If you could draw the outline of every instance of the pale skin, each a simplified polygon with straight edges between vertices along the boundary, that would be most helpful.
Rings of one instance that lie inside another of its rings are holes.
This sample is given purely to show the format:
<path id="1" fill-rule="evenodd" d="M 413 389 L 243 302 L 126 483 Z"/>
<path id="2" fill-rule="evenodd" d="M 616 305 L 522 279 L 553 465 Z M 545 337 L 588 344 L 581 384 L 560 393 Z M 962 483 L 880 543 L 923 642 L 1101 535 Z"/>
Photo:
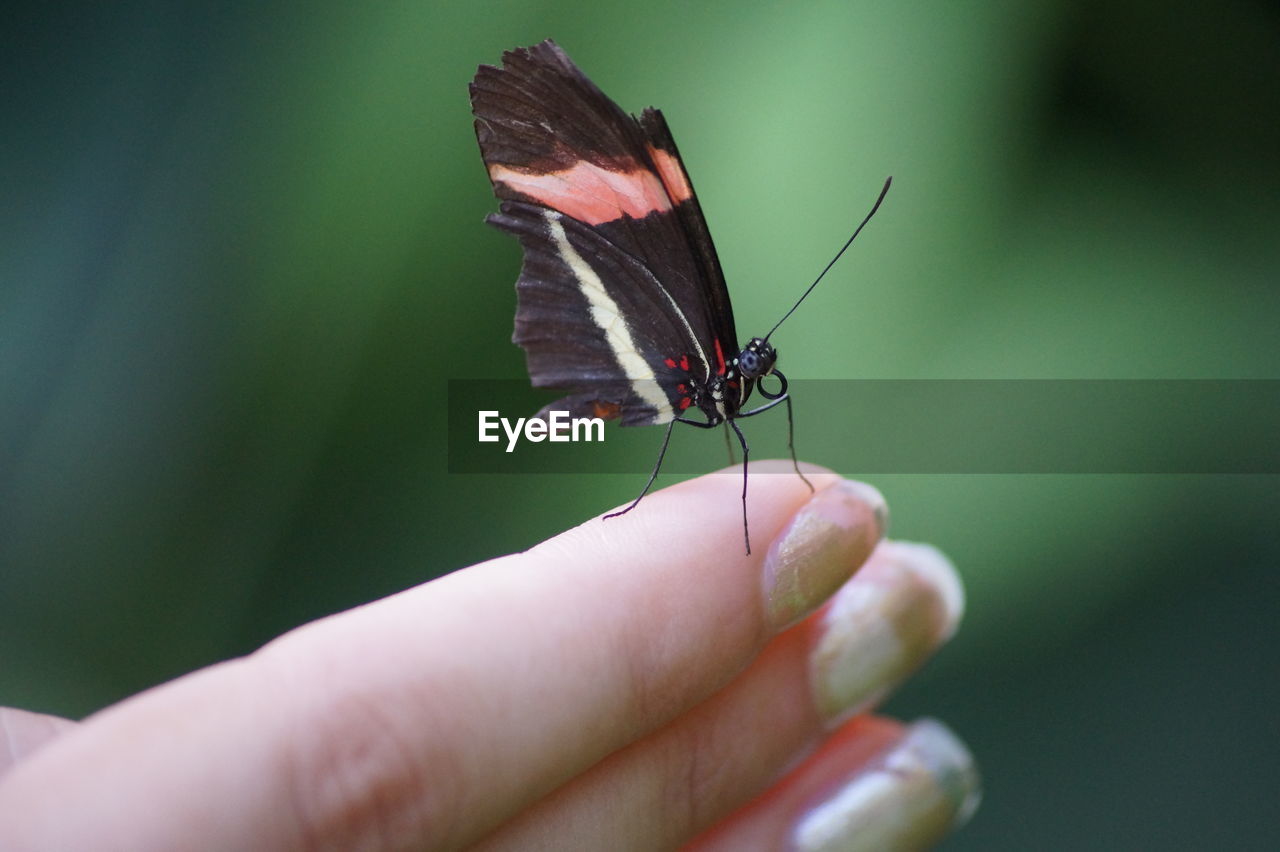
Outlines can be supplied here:
<path id="1" fill-rule="evenodd" d="M 77 723 L 19 710 L 0 710 L 0 849 L 392 849 L 669 848 L 689 843 L 705 849 L 777 848 L 802 805 L 796 792 L 848 772 L 902 734 L 898 722 L 862 715 L 834 730 L 814 701 L 808 664 L 815 616 L 779 625 L 760 581 L 767 547 L 814 496 L 787 464 L 752 466 L 749 502 L 753 554 L 743 554 L 739 472 L 707 476 L 653 493 L 625 518 L 589 521 L 523 553 L 493 559 L 386 599 L 297 628 L 245 658 L 215 665 L 142 693 Z M 879 533 L 848 544 L 847 575 L 868 557 Z M 805 468 L 819 494 L 839 480 L 831 472 Z"/>

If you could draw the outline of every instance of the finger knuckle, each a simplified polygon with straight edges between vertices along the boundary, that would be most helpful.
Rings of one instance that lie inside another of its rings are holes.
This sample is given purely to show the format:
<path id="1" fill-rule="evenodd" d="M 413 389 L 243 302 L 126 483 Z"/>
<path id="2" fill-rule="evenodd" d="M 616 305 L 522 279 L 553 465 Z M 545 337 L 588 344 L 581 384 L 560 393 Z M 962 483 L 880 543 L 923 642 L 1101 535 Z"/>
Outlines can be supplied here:
<path id="1" fill-rule="evenodd" d="M 438 781 L 442 773 L 448 776 L 448 767 L 433 765 L 430 772 L 403 729 L 404 717 L 389 711 L 381 702 L 357 692 L 338 690 L 305 702 L 283 738 L 277 755 L 287 798 L 303 849 L 388 849 L 413 848 L 431 839 L 450 835 L 452 814 L 457 814 L 458 785 Z"/>

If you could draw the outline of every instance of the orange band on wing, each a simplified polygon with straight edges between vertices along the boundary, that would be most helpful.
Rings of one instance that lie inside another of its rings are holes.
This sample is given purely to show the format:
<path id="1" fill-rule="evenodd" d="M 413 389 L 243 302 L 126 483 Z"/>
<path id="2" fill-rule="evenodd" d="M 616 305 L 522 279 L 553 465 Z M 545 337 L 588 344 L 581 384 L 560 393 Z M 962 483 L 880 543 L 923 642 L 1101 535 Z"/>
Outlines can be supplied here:
<path id="1" fill-rule="evenodd" d="M 693 193 L 690 185 L 686 179 L 682 165 L 676 157 L 664 150 L 656 148 L 650 145 L 648 151 L 657 169 L 670 199 L 673 205 L 677 205 L 691 197 Z"/>
<path id="2" fill-rule="evenodd" d="M 490 165 L 489 173 L 492 180 L 531 198 L 552 209 L 590 225 L 597 225 L 626 216 L 641 218 L 651 213 L 672 210 L 672 202 L 668 197 L 669 190 L 663 183 L 667 178 L 664 172 L 662 181 L 647 169 L 638 168 L 627 172 L 611 171 L 583 160 L 568 169 L 538 174 L 520 172 L 499 164 Z"/>

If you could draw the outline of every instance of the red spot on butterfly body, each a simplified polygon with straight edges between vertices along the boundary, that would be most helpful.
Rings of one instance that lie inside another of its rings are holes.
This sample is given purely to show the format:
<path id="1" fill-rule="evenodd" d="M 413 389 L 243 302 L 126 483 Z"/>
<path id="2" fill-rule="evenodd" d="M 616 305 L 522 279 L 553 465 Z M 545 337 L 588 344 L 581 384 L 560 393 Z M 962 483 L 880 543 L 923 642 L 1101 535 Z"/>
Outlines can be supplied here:
<path id="1" fill-rule="evenodd" d="M 714 342 L 717 361 L 717 374 L 722 376 L 726 374 L 726 364 L 720 340 L 717 338 Z"/>

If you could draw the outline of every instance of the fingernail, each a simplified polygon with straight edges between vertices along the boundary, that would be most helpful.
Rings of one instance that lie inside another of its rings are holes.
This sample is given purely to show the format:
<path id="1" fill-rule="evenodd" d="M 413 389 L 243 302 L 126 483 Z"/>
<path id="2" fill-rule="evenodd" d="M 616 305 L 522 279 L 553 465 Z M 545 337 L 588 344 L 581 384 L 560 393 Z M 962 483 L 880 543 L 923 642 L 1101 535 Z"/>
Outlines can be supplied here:
<path id="1" fill-rule="evenodd" d="M 814 495 L 772 543 L 764 563 L 764 591 L 769 619 L 775 629 L 780 630 L 812 611 L 831 596 L 866 559 L 883 536 L 887 525 L 887 509 L 883 496 L 874 488 L 863 483 L 845 480 Z"/>
<path id="2" fill-rule="evenodd" d="M 923 663 L 943 643 L 954 634 L 964 608 L 963 590 L 958 574 L 943 554 L 929 545 L 883 541 L 854 579 L 840 589 L 822 616 L 809 662 L 815 701 L 820 713 L 833 724 L 873 705 Z"/>
<path id="3" fill-rule="evenodd" d="M 882 850 L 928 848 L 965 823 L 978 806 L 981 796 L 979 774 L 969 750 L 946 726 L 935 720 L 923 719 L 908 727 L 903 737 L 848 778 L 803 815 L 792 832 L 791 848 L 799 852 Z"/>

